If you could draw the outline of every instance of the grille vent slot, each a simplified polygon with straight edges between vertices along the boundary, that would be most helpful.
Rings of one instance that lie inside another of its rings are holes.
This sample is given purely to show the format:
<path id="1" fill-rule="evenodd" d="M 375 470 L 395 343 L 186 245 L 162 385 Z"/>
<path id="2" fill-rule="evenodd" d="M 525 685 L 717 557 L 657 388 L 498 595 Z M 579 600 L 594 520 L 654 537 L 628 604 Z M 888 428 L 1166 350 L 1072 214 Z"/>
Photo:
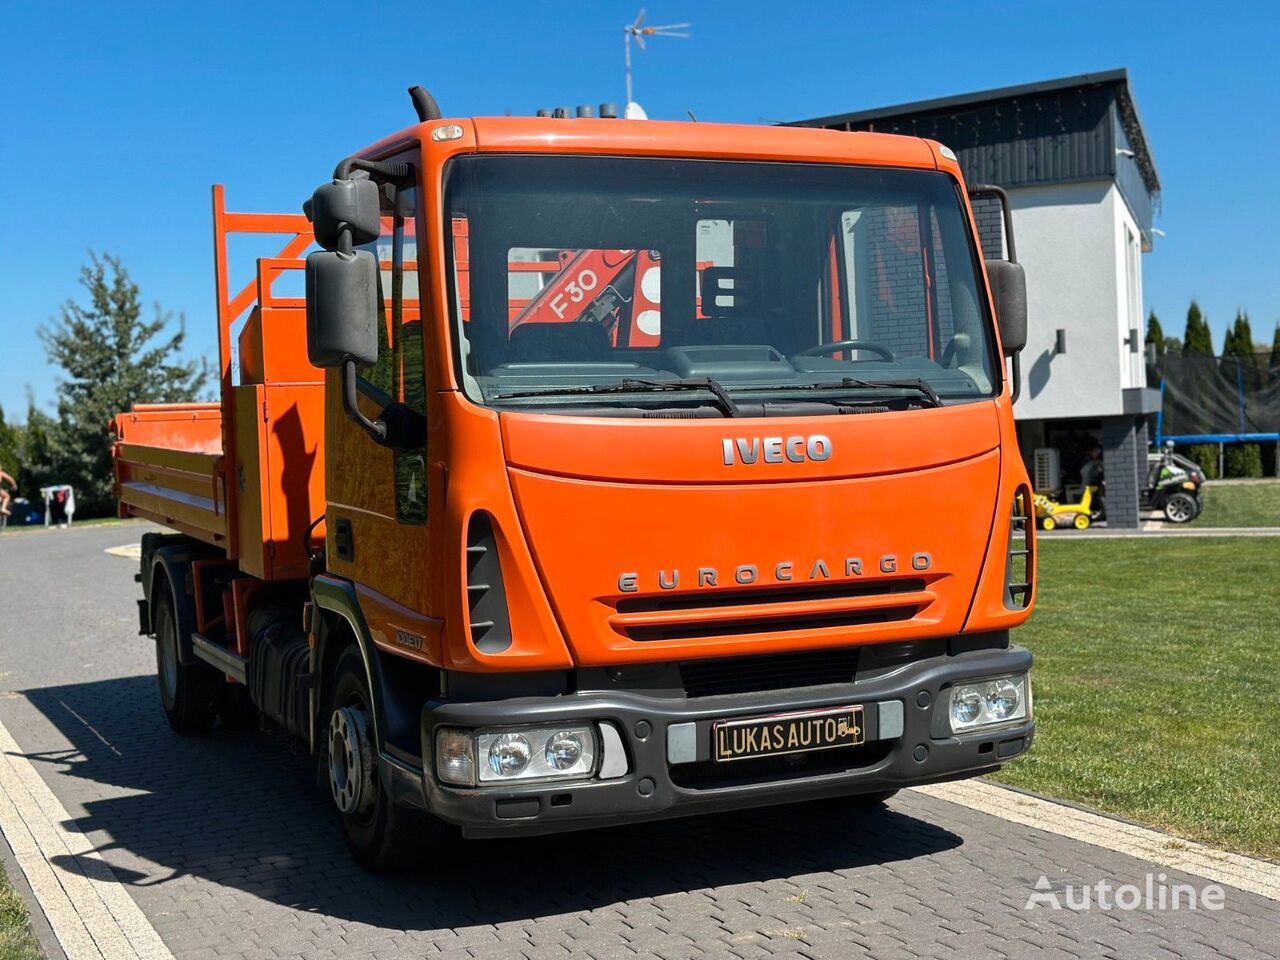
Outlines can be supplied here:
<path id="1" fill-rule="evenodd" d="M 843 611 L 758 619 L 727 619 L 708 622 L 676 622 L 660 625 L 627 627 L 626 631 L 631 639 L 637 641 L 689 640 L 728 635 L 751 635 L 795 631 L 805 631 L 908 620 L 915 616 L 919 608 L 914 605 L 900 605 L 868 610 Z"/>
<path id="2" fill-rule="evenodd" d="M 685 661 L 679 664 L 682 685 L 688 698 L 758 692 L 854 682 L 859 659 L 859 648 L 852 647 L 785 654 Z"/>
<path id="3" fill-rule="evenodd" d="M 1031 601 L 1034 566 L 1034 547 L 1032 498 L 1028 490 L 1023 486 L 1015 493 L 1012 504 L 1009 539 L 1007 551 L 1005 603 L 1006 608 L 1013 610 L 1027 609 Z"/>
<path id="4" fill-rule="evenodd" d="M 491 518 L 486 512 L 478 511 L 472 515 L 468 523 L 466 547 L 466 592 L 468 608 L 470 637 L 474 647 L 484 654 L 498 654 L 507 650 L 512 643 L 509 613 L 506 600 L 501 567 Z"/>

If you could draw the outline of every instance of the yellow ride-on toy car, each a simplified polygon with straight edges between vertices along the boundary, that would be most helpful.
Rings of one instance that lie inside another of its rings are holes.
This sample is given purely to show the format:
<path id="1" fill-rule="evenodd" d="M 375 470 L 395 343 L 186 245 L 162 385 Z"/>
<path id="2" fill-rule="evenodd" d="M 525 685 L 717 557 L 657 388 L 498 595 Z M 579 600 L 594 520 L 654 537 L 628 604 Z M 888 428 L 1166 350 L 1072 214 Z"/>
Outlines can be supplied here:
<path id="1" fill-rule="evenodd" d="M 1061 504 L 1042 494 L 1035 494 L 1033 499 L 1037 517 L 1043 530 L 1052 530 L 1060 526 L 1071 525 L 1080 530 L 1088 528 L 1092 520 L 1092 499 L 1098 488 L 1094 486 L 1086 486 L 1078 503 L 1070 504 Z"/>

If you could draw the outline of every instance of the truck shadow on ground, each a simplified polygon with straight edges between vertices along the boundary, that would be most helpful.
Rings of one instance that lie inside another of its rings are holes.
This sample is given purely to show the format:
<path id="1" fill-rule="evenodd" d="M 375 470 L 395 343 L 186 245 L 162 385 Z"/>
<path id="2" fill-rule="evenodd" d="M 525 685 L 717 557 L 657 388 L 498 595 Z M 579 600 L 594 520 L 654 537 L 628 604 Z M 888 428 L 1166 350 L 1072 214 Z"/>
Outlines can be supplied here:
<path id="1" fill-rule="evenodd" d="M 956 847 L 963 841 L 956 834 L 893 810 L 859 811 L 849 804 L 827 802 L 543 838 L 463 842 L 447 852 L 446 870 L 434 876 L 429 862 L 419 875 L 370 877 L 351 862 L 310 758 L 290 752 L 282 739 L 260 733 L 217 732 L 205 738 L 181 738 L 171 733 L 161 713 L 153 677 L 135 677 L 25 691 L 25 696 L 74 746 L 74 750 L 26 754 L 56 791 L 78 798 L 89 792 L 100 797 L 83 803 L 87 813 L 76 824 L 124 882 L 131 884 L 143 910 L 160 909 L 188 876 L 235 888 L 288 907 L 400 930 L 423 930 L 505 922 L 591 909 L 613 903 L 733 884 L 749 884 L 916 858 Z M 59 782 L 60 775 L 93 782 L 92 791 Z M 70 868 L 98 872 L 90 857 L 77 857 Z"/>

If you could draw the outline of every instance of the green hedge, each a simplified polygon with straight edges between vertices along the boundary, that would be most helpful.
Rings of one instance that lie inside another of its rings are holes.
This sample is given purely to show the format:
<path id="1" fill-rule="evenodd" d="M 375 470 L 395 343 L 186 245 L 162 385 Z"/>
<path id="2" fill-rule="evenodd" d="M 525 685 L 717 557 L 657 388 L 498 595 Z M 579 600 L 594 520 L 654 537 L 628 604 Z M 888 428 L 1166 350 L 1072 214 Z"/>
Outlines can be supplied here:
<path id="1" fill-rule="evenodd" d="M 1263 468 L 1261 451 L 1258 444 L 1230 444 L 1225 448 L 1224 464 L 1225 476 L 1233 478 L 1259 478 L 1263 476 Z"/>

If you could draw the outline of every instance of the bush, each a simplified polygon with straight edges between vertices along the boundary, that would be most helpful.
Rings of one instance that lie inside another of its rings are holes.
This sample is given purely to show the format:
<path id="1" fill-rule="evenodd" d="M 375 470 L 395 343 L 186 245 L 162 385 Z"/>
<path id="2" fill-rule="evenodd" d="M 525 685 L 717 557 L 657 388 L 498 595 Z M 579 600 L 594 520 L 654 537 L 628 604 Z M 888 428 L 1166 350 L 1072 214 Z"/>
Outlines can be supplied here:
<path id="1" fill-rule="evenodd" d="M 1225 476 L 1235 478 L 1261 478 L 1263 474 L 1261 451 L 1258 444 L 1233 444 L 1226 447 L 1224 462 Z"/>
<path id="2" fill-rule="evenodd" d="M 1179 451 L 1185 456 L 1197 463 L 1201 468 L 1207 479 L 1218 479 L 1218 448 L 1216 444 L 1194 444 L 1186 447 Z"/>

